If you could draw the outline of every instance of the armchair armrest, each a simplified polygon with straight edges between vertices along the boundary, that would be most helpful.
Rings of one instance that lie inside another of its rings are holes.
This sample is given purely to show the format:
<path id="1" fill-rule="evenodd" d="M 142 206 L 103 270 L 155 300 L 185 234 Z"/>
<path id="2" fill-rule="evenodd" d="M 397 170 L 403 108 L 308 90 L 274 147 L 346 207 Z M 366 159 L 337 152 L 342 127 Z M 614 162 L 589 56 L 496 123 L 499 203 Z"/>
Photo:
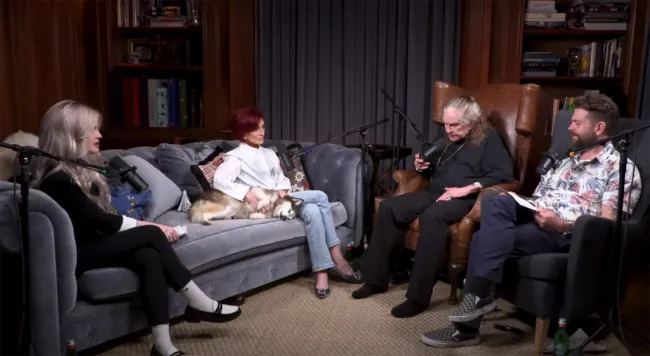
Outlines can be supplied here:
<path id="1" fill-rule="evenodd" d="M 57 351 L 63 352 L 65 346 L 62 342 L 66 336 L 60 328 L 62 321 L 75 307 L 77 295 L 77 288 L 75 272 L 77 255 L 72 225 L 66 212 L 48 196 L 38 190 L 30 189 L 29 204 L 29 251 L 26 251 L 29 259 L 29 272 L 28 281 L 30 289 L 29 301 L 33 348 L 36 354 L 46 354 Z M 16 224 L 18 212 L 13 201 L 13 184 L 0 181 L 0 201 L 8 203 L 0 205 L 0 225 L 5 233 L 4 237 L 17 241 L 21 238 Z"/>
<path id="2" fill-rule="evenodd" d="M 309 178 L 312 189 L 320 190 L 326 193 L 331 202 L 341 202 L 347 211 L 347 219 L 344 225 L 354 231 L 355 247 L 361 243 L 363 232 L 363 200 L 361 154 L 361 150 L 333 144 L 325 144 L 315 148 L 308 154 L 302 156 L 302 162 L 306 173 Z M 369 171 L 373 169 L 370 160 L 368 166 Z"/>
<path id="3" fill-rule="evenodd" d="M 518 191 L 520 186 L 518 180 L 513 182 L 491 186 L 482 190 L 479 194 L 471 211 L 466 216 L 462 218 L 458 225 L 457 234 L 452 234 L 452 242 L 450 246 L 450 263 L 466 263 L 469 256 L 469 248 L 473 234 L 476 229 L 476 225 L 480 219 L 480 215 L 482 202 L 489 198 L 506 191 Z"/>
<path id="4" fill-rule="evenodd" d="M 612 303 L 610 292 L 617 286 L 609 284 L 615 281 L 616 276 L 612 274 L 618 269 L 618 255 L 612 252 L 616 249 L 621 248 L 622 240 L 614 245 L 614 221 L 605 218 L 585 215 L 577 218 L 572 234 L 572 239 L 568 258 L 563 307 L 563 315 L 573 319 L 585 317 L 595 312 L 605 312 Z M 627 224 L 627 240 L 632 241 L 636 238 L 643 236 L 645 223 L 631 220 Z M 624 224 L 623 235 L 626 228 Z"/>
<path id="5" fill-rule="evenodd" d="M 375 197 L 375 211 L 377 211 L 381 202 L 393 196 L 403 195 L 404 194 L 417 191 L 424 190 L 428 187 L 429 181 L 415 170 L 398 170 L 392 173 L 393 180 L 397 183 L 397 187 L 395 191 L 379 197 Z"/>

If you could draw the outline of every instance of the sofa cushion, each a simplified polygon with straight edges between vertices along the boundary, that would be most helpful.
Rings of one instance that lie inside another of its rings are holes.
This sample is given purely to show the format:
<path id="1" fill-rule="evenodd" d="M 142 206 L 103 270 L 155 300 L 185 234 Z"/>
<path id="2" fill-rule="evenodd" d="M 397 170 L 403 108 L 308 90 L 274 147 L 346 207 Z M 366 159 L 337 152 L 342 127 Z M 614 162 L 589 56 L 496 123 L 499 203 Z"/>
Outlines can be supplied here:
<path id="1" fill-rule="evenodd" d="M 164 174 L 182 190 L 186 191 L 190 199 L 193 200 L 201 194 L 202 190 L 195 176 L 191 171 L 191 167 L 209 156 L 216 148 L 212 145 L 207 143 L 194 147 L 162 143 L 157 149 L 157 158 L 160 169 Z"/>
<path id="2" fill-rule="evenodd" d="M 182 262 L 194 275 L 246 258 L 306 243 L 304 226 L 302 220 L 298 219 L 283 221 L 276 219 L 246 220 L 232 220 L 216 221 L 211 225 L 194 224 L 189 222 L 187 213 L 168 211 L 159 217 L 156 222 L 170 226 L 187 225 L 188 234 L 172 245 Z M 82 296 L 93 301 L 104 301 L 129 296 L 136 293 L 139 284 L 136 275 L 124 268 L 105 268 L 85 272 L 78 280 L 79 292 Z M 341 226 L 347 219 L 347 214 L 341 202 L 331 203 L 335 226 Z"/>
<path id="3" fill-rule="evenodd" d="M 124 161 L 137 168 L 136 173 L 148 184 L 152 194 L 151 199 L 145 210 L 145 214 L 148 220 L 154 220 L 165 212 L 172 209 L 176 209 L 182 197 L 182 193 L 176 184 L 175 184 L 159 170 L 143 159 L 137 156 L 132 155 L 123 157 Z"/>
<path id="4" fill-rule="evenodd" d="M 546 253 L 542 254 L 537 254 L 520 258 L 517 262 L 517 270 L 520 277 L 550 282 L 563 281 L 566 277 L 567 266 L 569 254 L 567 253 Z"/>

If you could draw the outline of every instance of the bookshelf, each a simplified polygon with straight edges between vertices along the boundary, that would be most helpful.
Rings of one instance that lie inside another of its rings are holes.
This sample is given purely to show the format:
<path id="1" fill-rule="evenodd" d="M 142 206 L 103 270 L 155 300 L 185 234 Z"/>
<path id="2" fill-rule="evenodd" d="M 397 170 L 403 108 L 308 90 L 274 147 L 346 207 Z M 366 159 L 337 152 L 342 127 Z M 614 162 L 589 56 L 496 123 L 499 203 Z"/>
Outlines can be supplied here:
<path id="1" fill-rule="evenodd" d="M 504 1 L 490 0 L 482 1 L 464 0 L 465 6 L 462 14 L 461 45 L 459 83 L 462 87 L 473 88 L 502 83 L 525 84 L 531 83 L 538 84 L 544 94 L 561 101 L 565 98 L 584 94 L 586 90 L 597 90 L 612 96 L 619 106 L 623 116 L 635 117 L 640 83 L 639 73 L 644 57 L 644 41 L 650 26 L 650 2 L 642 0 L 618 0 L 598 1 L 603 4 L 616 3 L 625 3 L 627 14 L 625 27 L 603 28 L 580 28 L 578 21 L 567 23 L 567 11 L 580 0 L 566 0 L 548 1 L 559 16 L 560 26 L 534 27 L 526 24 L 529 0 L 518 0 Z M 593 75 L 579 76 L 569 73 L 567 55 L 569 49 L 609 41 L 618 41 L 621 46 L 614 73 L 599 76 L 596 70 Z M 529 73 L 522 75 L 522 64 L 525 52 L 549 52 L 561 59 L 553 78 Z M 538 5 L 546 6 L 547 1 L 538 1 Z"/>
<path id="2" fill-rule="evenodd" d="M 157 145 L 164 142 L 171 143 L 180 140 L 205 140 L 230 138 L 225 114 L 232 109 L 223 105 L 205 105 L 206 95 L 206 86 L 224 85 L 206 80 L 206 48 L 209 52 L 208 58 L 214 57 L 214 52 L 221 52 L 228 45 L 206 38 L 204 32 L 214 24 L 205 22 L 216 20 L 205 15 L 204 11 L 217 12 L 215 5 L 203 0 L 110 0 L 107 21 L 109 28 L 109 48 L 108 99 L 107 118 L 104 125 L 104 148 L 124 148 L 145 145 Z M 210 5 L 214 8 L 206 10 Z M 216 66 L 212 62 L 208 66 Z"/>
<path id="3" fill-rule="evenodd" d="M 605 3 L 598 0 L 527 0 L 524 9 L 524 20 L 522 32 L 521 70 L 519 79 L 521 83 L 534 83 L 541 86 L 543 92 L 560 101 L 560 109 L 571 109 L 573 97 L 592 91 L 603 93 L 613 97 L 622 108 L 626 107 L 623 85 L 625 73 L 623 67 L 627 41 L 628 21 L 630 17 L 630 1 L 620 0 Z"/>

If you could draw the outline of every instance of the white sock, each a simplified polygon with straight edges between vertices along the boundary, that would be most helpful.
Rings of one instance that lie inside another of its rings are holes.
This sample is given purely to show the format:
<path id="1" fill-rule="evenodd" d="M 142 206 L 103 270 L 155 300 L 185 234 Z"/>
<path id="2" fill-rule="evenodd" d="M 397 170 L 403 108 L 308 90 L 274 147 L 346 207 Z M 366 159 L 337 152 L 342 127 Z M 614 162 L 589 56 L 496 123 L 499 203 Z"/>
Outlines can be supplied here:
<path id="1" fill-rule="evenodd" d="M 192 307 L 198 310 L 206 312 L 214 312 L 220 304 L 210 298 L 191 280 L 187 285 L 180 289 L 180 293 L 188 300 L 188 304 Z M 236 306 L 232 306 L 223 304 L 222 310 L 222 314 L 231 314 L 236 312 L 240 309 Z"/>
<path id="2" fill-rule="evenodd" d="M 173 344 L 170 337 L 169 324 L 160 324 L 152 327 L 152 333 L 154 341 L 154 346 L 159 353 L 164 356 L 170 356 L 175 352 L 179 351 Z"/>

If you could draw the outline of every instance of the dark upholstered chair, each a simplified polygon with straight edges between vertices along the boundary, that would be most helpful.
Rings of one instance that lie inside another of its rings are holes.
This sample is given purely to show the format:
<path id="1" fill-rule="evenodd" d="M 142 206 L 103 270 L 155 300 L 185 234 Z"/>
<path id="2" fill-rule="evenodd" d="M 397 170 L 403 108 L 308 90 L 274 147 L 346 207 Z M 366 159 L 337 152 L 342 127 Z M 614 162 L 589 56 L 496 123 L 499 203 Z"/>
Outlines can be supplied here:
<path id="1" fill-rule="evenodd" d="M 472 95 L 481 106 L 485 113 L 501 135 L 513 159 L 515 181 L 500 186 L 504 189 L 519 192 L 526 179 L 534 172 L 534 168 L 538 161 L 539 152 L 530 148 L 534 146 L 544 146 L 540 149 L 545 149 L 543 142 L 545 126 L 550 127 L 552 104 L 540 91 L 540 87 L 534 84 L 505 84 L 489 85 L 479 89 L 467 90 L 448 83 L 437 81 L 434 87 L 433 97 L 432 120 L 435 124 L 442 125 L 443 108 L 448 101 L 457 95 Z M 449 267 L 451 287 L 449 303 L 456 304 L 459 275 L 466 267 L 469 254 L 469 245 L 480 215 L 480 200 L 466 217 L 458 223 L 450 227 L 450 232 L 447 258 Z M 375 199 L 375 210 L 379 209 L 379 204 L 389 197 L 428 188 L 428 181 L 414 170 L 400 170 L 392 173 L 398 188 L 392 193 Z M 415 250 L 419 234 L 419 221 L 417 218 L 410 226 L 404 237 L 404 247 Z M 529 163 L 533 165 L 531 170 Z"/>
<path id="2" fill-rule="evenodd" d="M 608 282 L 615 267 L 609 263 L 613 248 L 613 235 L 614 223 L 607 219 L 591 216 L 581 216 L 575 224 L 569 253 L 555 253 L 531 255 L 517 260 L 507 261 L 503 282 L 499 289 L 499 296 L 512 302 L 519 308 L 536 316 L 535 347 L 539 355 L 543 352 L 545 339 L 549 328 L 549 322 L 552 318 L 565 317 L 569 322 L 586 318 L 592 314 L 605 314 L 612 302 L 610 292 L 616 288 Z M 642 176 L 643 190 L 641 198 L 628 222 L 627 229 L 627 246 L 626 255 L 638 248 L 647 232 L 648 207 L 650 200 L 650 155 L 644 153 L 650 152 L 650 129 L 637 132 L 636 137 L 629 146 L 629 158 L 634 161 Z M 550 152 L 566 152 L 571 143 L 568 127 L 570 123 L 572 112 L 560 111 L 557 117 Z M 642 125 L 648 122 L 634 119 L 621 119 L 613 133 Z M 500 188 L 489 188 L 482 193 L 484 201 L 504 190 Z"/>

